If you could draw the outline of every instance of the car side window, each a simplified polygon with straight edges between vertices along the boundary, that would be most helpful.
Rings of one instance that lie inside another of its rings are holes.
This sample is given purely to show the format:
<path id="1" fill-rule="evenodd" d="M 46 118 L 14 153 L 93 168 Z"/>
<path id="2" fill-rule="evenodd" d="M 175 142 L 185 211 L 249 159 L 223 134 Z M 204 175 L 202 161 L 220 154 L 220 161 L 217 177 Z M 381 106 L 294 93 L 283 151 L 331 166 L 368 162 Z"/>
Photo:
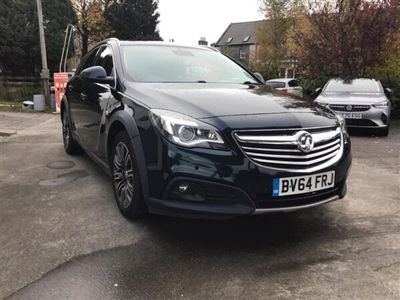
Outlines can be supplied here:
<path id="1" fill-rule="evenodd" d="M 84 70 L 92 66 L 93 66 L 94 61 L 97 53 L 98 52 L 98 48 L 92 50 L 83 58 L 81 63 L 78 68 L 76 72 L 76 75 L 78 75 Z"/>
<path id="2" fill-rule="evenodd" d="M 291 82 L 290 80 L 288 84 L 289 86 L 290 87 L 298 87 L 299 86 L 299 82 L 296 80 L 291 80 Z"/>
<path id="3" fill-rule="evenodd" d="M 269 82 L 265 83 L 273 88 L 277 89 L 278 88 L 285 88 L 286 86 L 285 82 L 275 81 L 267 81 Z"/>
<path id="4" fill-rule="evenodd" d="M 107 46 L 100 49 L 99 54 L 96 60 L 95 65 L 96 66 L 100 66 L 104 68 L 106 70 L 107 76 L 113 76 L 113 72 L 114 68 L 113 61 L 112 51 L 110 47 Z"/>

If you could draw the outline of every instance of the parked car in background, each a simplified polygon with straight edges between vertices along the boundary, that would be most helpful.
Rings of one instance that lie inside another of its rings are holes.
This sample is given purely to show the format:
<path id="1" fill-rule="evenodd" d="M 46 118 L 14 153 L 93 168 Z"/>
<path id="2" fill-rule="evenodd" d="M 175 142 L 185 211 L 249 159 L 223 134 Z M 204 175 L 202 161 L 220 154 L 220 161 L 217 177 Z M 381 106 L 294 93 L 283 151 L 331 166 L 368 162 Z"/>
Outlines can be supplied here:
<path id="1" fill-rule="evenodd" d="M 153 42 L 131 42 L 111 39 L 97 45 L 84 57 L 73 78 L 69 81 L 62 103 L 61 115 L 65 151 L 71 155 L 82 149 L 110 174 L 116 201 L 123 216 L 135 219 L 148 211 L 157 214 L 192 217 L 206 216 L 223 217 L 258 214 L 282 211 L 287 212 L 323 205 L 344 197 L 346 193 L 346 181 L 351 163 L 351 144 L 342 118 L 330 110 L 304 100 L 275 93 L 253 74 L 219 52 L 201 47 L 189 47 Z"/>
<path id="2" fill-rule="evenodd" d="M 282 78 L 278 79 L 272 79 L 267 81 L 266 84 L 278 90 L 301 97 L 303 97 L 303 89 L 300 85 L 299 81 L 297 79 L 293 78 Z"/>
<path id="3" fill-rule="evenodd" d="M 390 125 L 391 103 L 387 96 L 391 93 L 391 89 L 384 89 L 379 81 L 374 79 L 368 79 L 360 78 L 351 80 L 332 79 L 328 82 L 323 89 L 317 89 L 316 93 L 320 93 L 315 102 L 323 106 L 328 107 L 341 115 L 346 121 L 348 127 L 368 128 L 376 130 L 380 135 L 387 136 L 389 132 Z"/>

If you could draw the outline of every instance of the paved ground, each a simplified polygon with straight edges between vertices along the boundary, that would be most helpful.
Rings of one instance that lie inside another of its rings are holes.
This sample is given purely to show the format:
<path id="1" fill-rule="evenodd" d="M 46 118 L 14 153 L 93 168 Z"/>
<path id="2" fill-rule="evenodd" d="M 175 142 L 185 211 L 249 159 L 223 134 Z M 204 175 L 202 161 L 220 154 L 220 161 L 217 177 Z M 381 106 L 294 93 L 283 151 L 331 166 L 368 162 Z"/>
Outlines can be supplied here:
<path id="1" fill-rule="evenodd" d="M 224 221 L 184 220 L 153 216 L 134 224 L 121 217 L 114 202 L 109 180 L 86 156 L 70 157 L 63 153 L 58 116 L 45 114 L 16 114 L 0 113 L 0 298 L 23 299 L 123 299 L 259 298 L 338 299 L 400 299 L 400 122 L 395 122 L 390 137 L 352 136 L 354 161 L 349 183 L 349 193 L 346 199 L 324 207 L 298 213 L 273 215 Z M 63 165 L 56 161 L 70 161 Z"/>

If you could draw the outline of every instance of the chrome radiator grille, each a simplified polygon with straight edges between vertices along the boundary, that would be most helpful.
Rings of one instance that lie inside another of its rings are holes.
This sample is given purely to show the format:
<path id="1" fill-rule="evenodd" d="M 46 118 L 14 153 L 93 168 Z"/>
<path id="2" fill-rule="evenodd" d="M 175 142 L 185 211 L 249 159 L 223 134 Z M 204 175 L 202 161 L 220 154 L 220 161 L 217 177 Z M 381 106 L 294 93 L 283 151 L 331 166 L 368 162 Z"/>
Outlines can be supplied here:
<path id="1" fill-rule="evenodd" d="M 367 111 L 372 107 L 369 105 L 346 105 L 332 104 L 328 107 L 332 109 L 332 110 L 346 112 L 360 112 Z"/>
<path id="2" fill-rule="evenodd" d="M 240 148 L 249 159 L 255 163 L 262 166 L 274 169 L 293 172 L 314 172 L 330 166 L 338 161 L 341 157 L 343 153 L 343 136 L 340 128 L 333 128 L 315 129 L 309 130 L 305 129 L 277 130 L 245 131 L 234 132 L 234 136 Z M 306 152 L 299 147 L 299 135 L 311 135 L 313 142 L 313 147 Z"/>

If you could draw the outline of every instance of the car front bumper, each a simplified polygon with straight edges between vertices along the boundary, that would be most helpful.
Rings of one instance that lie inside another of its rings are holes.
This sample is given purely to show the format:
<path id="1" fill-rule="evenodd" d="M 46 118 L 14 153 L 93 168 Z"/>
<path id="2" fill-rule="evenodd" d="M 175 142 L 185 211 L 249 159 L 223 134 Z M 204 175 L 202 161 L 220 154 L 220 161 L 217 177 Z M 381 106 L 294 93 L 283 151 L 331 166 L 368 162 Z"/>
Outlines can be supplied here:
<path id="1" fill-rule="evenodd" d="M 373 106 L 367 111 L 357 112 L 362 114 L 362 119 L 346 119 L 347 127 L 352 128 L 374 128 L 378 129 L 381 128 L 385 128 L 389 126 L 390 120 L 390 115 L 391 111 L 390 107 L 382 108 L 376 108 Z M 340 114 L 342 112 L 335 111 Z"/>
<path id="2" fill-rule="evenodd" d="M 209 150 L 193 150 L 181 148 L 165 141 L 163 153 L 167 153 L 163 160 L 161 170 L 153 170 L 149 175 L 150 192 L 147 202 L 150 212 L 164 215 L 195 218 L 220 218 L 280 212 L 290 212 L 319 206 L 343 198 L 347 192 L 346 183 L 351 164 L 351 147 L 349 142 L 345 147 L 343 157 L 332 166 L 307 175 L 322 173 L 335 170 L 335 186 L 331 189 L 305 194 L 276 198 L 272 197 L 273 179 L 286 177 L 301 176 L 302 174 L 279 171 L 257 166 L 242 154 L 231 151 L 224 152 Z M 188 196 L 186 192 L 182 190 L 186 185 L 197 192 Z"/>

